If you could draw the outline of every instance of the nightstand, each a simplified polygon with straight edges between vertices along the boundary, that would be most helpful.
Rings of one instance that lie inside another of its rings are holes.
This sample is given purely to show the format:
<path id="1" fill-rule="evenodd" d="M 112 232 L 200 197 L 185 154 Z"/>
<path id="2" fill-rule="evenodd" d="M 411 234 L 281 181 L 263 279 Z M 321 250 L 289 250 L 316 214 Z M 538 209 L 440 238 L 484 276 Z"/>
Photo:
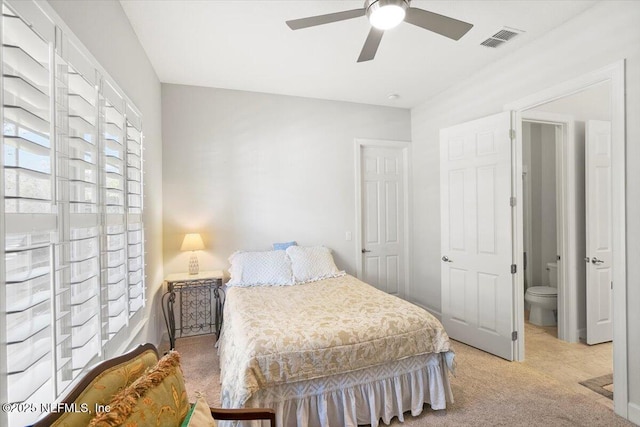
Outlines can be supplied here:
<path id="1" fill-rule="evenodd" d="M 178 337 L 190 336 L 215 332 L 218 339 L 223 320 L 224 289 L 222 287 L 223 271 L 217 270 L 215 271 L 202 271 L 198 274 L 193 275 L 186 273 L 169 274 L 164 280 L 168 289 L 162 297 L 162 304 L 163 312 L 168 331 L 171 349 L 175 349 L 175 342 Z M 175 305 L 177 296 L 179 299 L 178 309 L 180 324 L 176 329 Z"/>

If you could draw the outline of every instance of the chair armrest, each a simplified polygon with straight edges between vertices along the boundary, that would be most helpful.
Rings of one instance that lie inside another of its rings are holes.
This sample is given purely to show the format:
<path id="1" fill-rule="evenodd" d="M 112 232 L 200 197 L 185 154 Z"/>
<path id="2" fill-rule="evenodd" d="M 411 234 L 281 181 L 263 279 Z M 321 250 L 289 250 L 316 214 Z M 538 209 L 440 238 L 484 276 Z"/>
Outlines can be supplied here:
<path id="1" fill-rule="evenodd" d="M 209 408 L 214 419 L 223 420 L 269 420 L 272 427 L 275 427 L 275 411 L 270 408 L 251 408 L 231 409 Z"/>

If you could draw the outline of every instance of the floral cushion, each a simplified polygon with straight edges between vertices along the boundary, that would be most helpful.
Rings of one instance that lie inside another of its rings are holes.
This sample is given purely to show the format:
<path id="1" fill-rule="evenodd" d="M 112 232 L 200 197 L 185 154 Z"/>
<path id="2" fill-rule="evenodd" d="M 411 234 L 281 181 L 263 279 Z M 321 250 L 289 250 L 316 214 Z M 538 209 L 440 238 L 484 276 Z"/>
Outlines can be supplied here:
<path id="1" fill-rule="evenodd" d="M 141 426 L 174 427 L 180 425 L 190 409 L 182 373 L 179 365 L 180 357 L 177 352 L 171 351 L 166 355 L 153 367 L 127 387 L 116 394 L 108 405 L 108 411 L 98 413 L 88 426 L 95 427 L 120 426 L 135 427 Z"/>
<path id="2" fill-rule="evenodd" d="M 81 407 L 85 404 L 92 413 L 80 411 L 74 412 L 67 412 L 63 414 L 56 420 L 52 424 L 53 427 L 75 427 L 86 426 L 90 421 L 96 404 L 100 405 L 104 405 L 108 404 L 116 393 L 133 383 L 139 377 L 149 368 L 155 365 L 158 361 L 157 354 L 152 350 L 148 350 L 133 359 L 127 361 L 106 370 L 100 374 L 84 389 L 82 393 L 75 401 L 77 407 Z"/>

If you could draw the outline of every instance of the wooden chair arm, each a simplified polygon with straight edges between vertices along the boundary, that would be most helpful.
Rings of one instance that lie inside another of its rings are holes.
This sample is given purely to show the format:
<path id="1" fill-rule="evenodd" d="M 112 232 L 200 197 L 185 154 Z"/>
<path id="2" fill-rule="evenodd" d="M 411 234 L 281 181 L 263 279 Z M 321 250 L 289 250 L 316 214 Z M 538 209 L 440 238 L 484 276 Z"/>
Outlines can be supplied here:
<path id="1" fill-rule="evenodd" d="M 275 427 L 275 411 L 270 408 L 251 408 L 231 409 L 209 408 L 214 419 L 221 420 L 269 420 L 272 427 Z"/>

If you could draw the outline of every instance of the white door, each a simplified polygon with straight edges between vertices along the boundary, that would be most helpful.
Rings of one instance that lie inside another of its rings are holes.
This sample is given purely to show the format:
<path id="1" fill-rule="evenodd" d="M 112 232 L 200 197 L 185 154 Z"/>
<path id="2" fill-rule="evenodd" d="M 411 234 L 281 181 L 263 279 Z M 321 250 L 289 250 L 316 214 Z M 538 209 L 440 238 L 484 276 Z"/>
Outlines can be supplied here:
<path id="1" fill-rule="evenodd" d="M 611 155 L 611 126 L 609 121 L 587 121 L 586 135 L 585 174 L 586 230 L 587 266 L 587 344 L 594 344 L 611 341 L 613 336 L 612 311 L 612 252 Z"/>
<path id="2" fill-rule="evenodd" d="M 405 274 L 404 244 L 405 228 L 405 212 L 404 163 L 403 148 L 364 146 L 361 151 L 361 165 L 362 247 L 362 277 L 364 281 L 390 294 L 400 294 L 404 286 Z"/>
<path id="3" fill-rule="evenodd" d="M 512 192 L 511 163 L 511 112 L 506 112 L 441 130 L 440 137 L 441 197 L 441 294 L 442 322 L 450 337 L 509 360 L 514 360 L 514 332 L 513 300 L 515 277 L 511 272 L 513 257 L 511 196 Z"/>

